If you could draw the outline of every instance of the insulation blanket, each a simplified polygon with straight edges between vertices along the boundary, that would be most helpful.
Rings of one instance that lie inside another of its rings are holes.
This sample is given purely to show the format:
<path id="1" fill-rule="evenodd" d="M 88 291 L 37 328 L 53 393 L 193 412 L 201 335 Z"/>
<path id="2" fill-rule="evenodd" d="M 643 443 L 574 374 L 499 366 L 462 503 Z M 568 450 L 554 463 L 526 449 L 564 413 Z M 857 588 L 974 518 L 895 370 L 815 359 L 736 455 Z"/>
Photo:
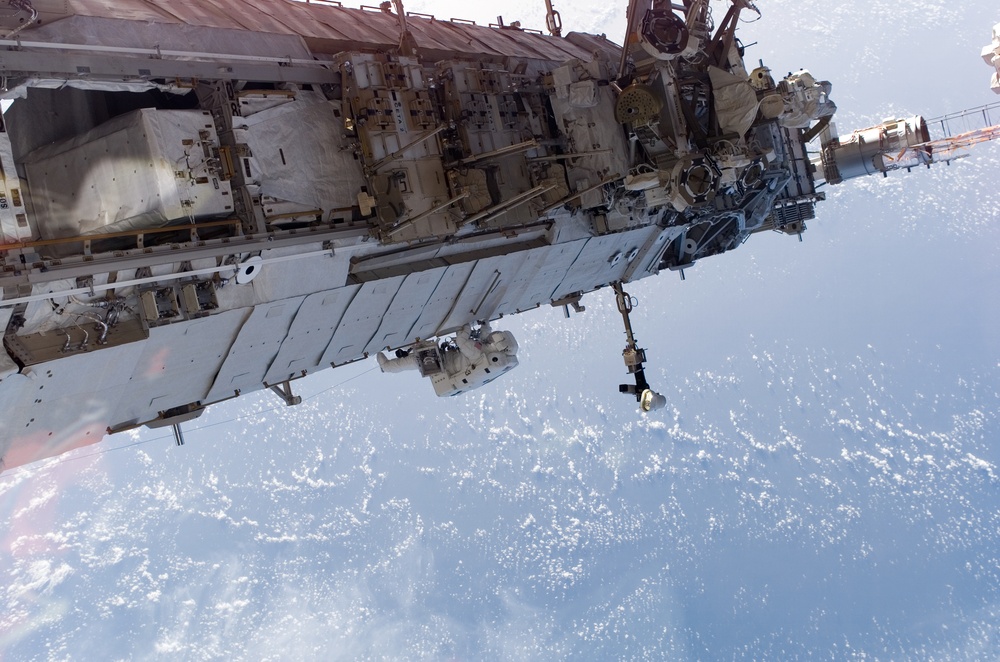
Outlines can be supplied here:
<path id="1" fill-rule="evenodd" d="M 213 148 L 217 148 L 211 115 L 202 111 L 144 109 L 119 116 L 79 136 L 35 150 L 25 160 L 25 168 L 40 233 L 44 239 L 163 226 L 177 219 L 201 219 L 231 214 L 233 206 L 229 184 L 220 180 L 211 167 Z"/>
<path id="2" fill-rule="evenodd" d="M 735 133 L 742 138 L 752 125 L 756 117 L 759 103 L 755 92 L 746 79 L 729 73 L 716 67 L 710 67 L 709 72 L 712 85 L 716 112 L 720 127 L 725 133 Z"/>
<path id="3" fill-rule="evenodd" d="M 339 110 L 339 102 L 327 101 L 301 94 L 296 100 L 255 114 L 245 119 L 247 129 L 239 132 L 239 140 L 245 140 L 251 152 L 250 164 L 253 180 L 259 184 L 262 195 L 326 211 L 356 206 L 358 193 L 365 184 L 360 162 L 354 157 L 353 150 L 344 148 L 343 128 L 344 120 Z"/>

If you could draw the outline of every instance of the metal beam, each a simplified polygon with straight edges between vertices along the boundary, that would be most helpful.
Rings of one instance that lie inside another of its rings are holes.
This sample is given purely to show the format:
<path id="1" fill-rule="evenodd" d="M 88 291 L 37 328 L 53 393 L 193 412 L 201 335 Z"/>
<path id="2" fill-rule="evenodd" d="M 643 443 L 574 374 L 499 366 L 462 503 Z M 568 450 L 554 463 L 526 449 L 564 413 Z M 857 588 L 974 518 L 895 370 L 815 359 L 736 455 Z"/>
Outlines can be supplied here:
<path id="1" fill-rule="evenodd" d="M 108 81 L 142 82 L 154 79 L 241 80 L 311 84 L 334 84 L 339 78 L 339 73 L 314 64 L 308 67 L 288 58 L 285 65 L 271 62 L 277 58 L 262 58 L 255 60 L 246 56 L 215 56 L 215 61 L 158 59 L 155 54 L 144 56 L 115 56 L 85 52 L 47 52 L 16 50 L 0 51 L 0 74 L 9 78 L 26 77 L 39 77 L 83 81 L 92 80 L 96 82 Z M 0 46 L 17 46 L 16 42 L 0 41 Z"/>
<path id="2" fill-rule="evenodd" d="M 370 235 L 370 230 L 366 227 L 343 230 L 311 231 L 288 231 L 234 238 L 200 241 L 195 244 L 171 244 L 133 251 L 128 254 L 110 253 L 95 256 L 91 259 L 77 261 L 55 260 L 40 263 L 38 268 L 24 269 L 11 275 L 0 276 L 0 288 L 30 285 L 91 276 L 112 271 L 121 271 L 214 257 L 223 257 L 235 254 L 297 246 L 336 240 L 366 237 Z"/>
<path id="3" fill-rule="evenodd" d="M 187 271 L 180 271 L 162 275 L 128 280 L 110 282 L 102 285 L 95 285 L 67 290 L 58 290 L 0 301 L 0 306 L 12 306 L 24 303 L 47 300 L 56 297 L 72 296 L 91 294 L 116 289 L 173 281 L 196 276 L 235 274 L 240 268 L 241 264 L 232 264 Z M 319 251 L 302 253 L 269 259 L 261 261 L 262 266 L 273 263 L 323 256 L 332 256 L 333 251 L 329 249 Z"/>
<path id="4" fill-rule="evenodd" d="M 179 58 L 203 60 L 217 60 L 228 62 L 272 63 L 284 66 L 299 65 L 318 66 L 318 61 L 310 59 L 295 59 L 288 57 L 229 54 L 223 53 L 173 50 L 165 50 L 158 48 L 119 47 L 104 45 L 63 43 L 58 42 L 13 40 L 11 39 L 0 39 L 0 47 L 12 48 L 17 50 L 30 49 L 50 50 L 117 55 L 139 55 L 158 59 L 167 58 Z"/>

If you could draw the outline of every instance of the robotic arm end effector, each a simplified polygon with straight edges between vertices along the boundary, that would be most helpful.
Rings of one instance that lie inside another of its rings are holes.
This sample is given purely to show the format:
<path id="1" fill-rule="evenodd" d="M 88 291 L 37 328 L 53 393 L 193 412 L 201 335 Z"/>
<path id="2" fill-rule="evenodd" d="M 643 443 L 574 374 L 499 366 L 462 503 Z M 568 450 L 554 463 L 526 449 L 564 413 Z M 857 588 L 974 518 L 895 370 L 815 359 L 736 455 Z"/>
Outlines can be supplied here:
<path id="1" fill-rule="evenodd" d="M 666 397 L 650 389 L 645 389 L 640 396 L 640 406 L 642 411 L 646 413 L 664 408 L 666 405 Z"/>

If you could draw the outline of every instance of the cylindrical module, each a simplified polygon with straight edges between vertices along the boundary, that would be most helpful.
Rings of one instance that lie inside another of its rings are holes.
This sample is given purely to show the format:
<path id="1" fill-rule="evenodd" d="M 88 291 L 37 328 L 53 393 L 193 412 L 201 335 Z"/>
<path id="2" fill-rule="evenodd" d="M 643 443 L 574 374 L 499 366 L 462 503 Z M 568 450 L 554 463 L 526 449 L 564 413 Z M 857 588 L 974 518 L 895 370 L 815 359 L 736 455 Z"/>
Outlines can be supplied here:
<path id="1" fill-rule="evenodd" d="M 928 164 L 932 161 L 930 153 L 912 149 L 917 146 L 929 142 L 930 136 L 923 116 L 890 119 L 876 126 L 856 131 L 842 140 L 834 140 L 824 145 L 820 165 L 824 179 L 832 185 L 855 177 L 883 173 L 898 169 Z"/>

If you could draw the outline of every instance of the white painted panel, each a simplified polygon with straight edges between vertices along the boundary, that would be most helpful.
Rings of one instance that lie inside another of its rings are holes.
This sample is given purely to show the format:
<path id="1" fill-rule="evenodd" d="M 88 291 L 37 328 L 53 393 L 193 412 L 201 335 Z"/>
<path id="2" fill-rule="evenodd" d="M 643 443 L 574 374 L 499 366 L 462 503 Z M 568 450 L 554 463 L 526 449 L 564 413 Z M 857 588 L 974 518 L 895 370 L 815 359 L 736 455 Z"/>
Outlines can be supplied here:
<path id="1" fill-rule="evenodd" d="M 427 339 L 436 336 L 456 304 L 459 293 L 465 286 L 475 266 L 475 262 L 470 262 L 449 266 L 417 320 L 412 326 L 410 335 L 414 338 Z"/>
<path id="2" fill-rule="evenodd" d="M 507 288 L 516 277 L 517 272 L 526 259 L 523 253 L 487 258 L 479 261 L 459 296 L 455 306 L 444 323 L 442 328 L 452 330 L 477 320 L 487 320 L 494 316 Z"/>
<path id="3" fill-rule="evenodd" d="M 195 320 L 153 328 L 128 383 L 130 393 L 120 412 L 120 420 L 134 420 L 145 421 L 155 418 L 160 410 L 199 401 L 204 401 L 244 322 L 252 311 L 248 309 L 237 309 Z"/>
<path id="4" fill-rule="evenodd" d="M 539 305 L 546 305 L 551 302 L 554 289 L 561 282 L 586 243 L 585 238 L 570 243 L 534 249 L 527 254 L 525 263 L 517 272 L 515 279 L 507 289 L 506 295 L 496 312 L 506 315 L 528 310 Z"/>
<path id="5" fill-rule="evenodd" d="M 543 247 L 522 253 L 523 262 L 505 281 L 499 303 L 495 305 L 494 314 L 508 314 L 521 311 L 517 308 L 518 303 L 525 297 L 525 290 L 531 287 L 532 282 L 543 265 L 549 247 Z"/>
<path id="6" fill-rule="evenodd" d="M 350 256 L 346 254 L 334 256 L 329 254 L 294 260 L 290 262 L 265 263 L 263 268 L 252 284 L 256 303 L 280 300 L 297 296 L 304 296 L 328 290 L 343 285 L 347 282 L 350 265 Z M 322 243 L 298 247 L 286 247 L 279 250 L 263 251 L 261 255 L 265 260 L 286 257 L 303 252 L 322 250 Z"/>
<path id="7" fill-rule="evenodd" d="M 649 234 L 634 261 L 626 270 L 623 275 L 623 280 L 627 282 L 640 279 L 658 273 L 660 262 L 665 251 L 671 242 L 684 233 L 685 229 L 681 227 L 662 228 L 658 233 Z"/>
<path id="8" fill-rule="evenodd" d="M 264 379 L 269 384 L 280 383 L 294 376 L 302 375 L 302 371 L 310 372 L 329 365 L 322 362 L 323 356 L 348 307 L 361 287 L 359 284 L 309 295 L 303 302 L 279 351 Z"/>
<path id="9" fill-rule="evenodd" d="M 392 278 L 367 282 L 363 285 L 345 313 L 342 320 L 322 358 L 322 362 L 328 364 L 340 364 L 363 357 L 364 351 L 380 326 L 382 318 L 391 304 L 405 277 L 398 276 Z"/>
<path id="10" fill-rule="evenodd" d="M 278 352 L 304 297 L 297 297 L 256 306 L 242 328 L 214 382 L 207 396 L 209 402 L 231 397 L 238 391 L 253 390 L 259 387 Z"/>
<path id="11" fill-rule="evenodd" d="M 632 249 L 642 247 L 650 235 L 654 233 L 659 234 L 660 228 L 646 228 L 594 238 L 589 240 L 573 264 L 566 276 L 553 293 L 553 298 L 557 299 L 579 291 L 587 292 L 620 279 L 629 266 L 626 257 Z M 621 258 L 616 264 L 612 264 L 612 258 L 616 253 L 621 253 Z"/>
<path id="12" fill-rule="evenodd" d="M 12 374 L 0 381 L 0 409 L 3 413 L 0 453 L 4 468 L 11 468 L 66 452 L 102 440 L 108 427 L 125 421 L 119 409 L 123 397 L 130 395 L 129 380 L 137 361 L 144 351 L 144 343 L 138 342 L 121 346 L 79 354 L 29 368 L 25 374 Z"/>
<path id="13" fill-rule="evenodd" d="M 594 283 L 600 280 L 601 276 L 610 269 L 610 259 L 613 254 L 621 250 L 618 242 L 614 241 L 614 237 L 596 237 L 589 240 L 563 279 L 555 289 L 552 297 L 559 298 L 578 291 L 593 289 L 594 285 L 590 287 L 584 287 L 584 283 Z"/>
<path id="14" fill-rule="evenodd" d="M 534 304 L 549 304 L 554 298 L 555 290 L 564 279 L 586 245 L 587 239 L 581 239 L 571 242 L 551 247 L 542 267 L 526 292 L 526 297 L 519 304 L 520 309 L 524 310 Z"/>
<path id="15" fill-rule="evenodd" d="M 388 347 L 397 347 L 412 341 L 411 331 L 420 316 L 421 312 L 440 282 L 447 268 L 442 267 L 408 275 L 396 295 L 381 324 L 365 351 L 372 353 Z"/>
<path id="16" fill-rule="evenodd" d="M 516 287 L 521 274 L 535 267 L 529 267 L 531 253 L 524 251 L 514 254 L 506 255 L 501 258 L 502 262 L 498 269 L 500 276 L 495 285 L 487 294 L 478 310 L 472 310 L 476 320 L 488 320 L 498 315 L 502 302 L 506 301 L 512 295 L 510 291 L 512 287 Z"/>

